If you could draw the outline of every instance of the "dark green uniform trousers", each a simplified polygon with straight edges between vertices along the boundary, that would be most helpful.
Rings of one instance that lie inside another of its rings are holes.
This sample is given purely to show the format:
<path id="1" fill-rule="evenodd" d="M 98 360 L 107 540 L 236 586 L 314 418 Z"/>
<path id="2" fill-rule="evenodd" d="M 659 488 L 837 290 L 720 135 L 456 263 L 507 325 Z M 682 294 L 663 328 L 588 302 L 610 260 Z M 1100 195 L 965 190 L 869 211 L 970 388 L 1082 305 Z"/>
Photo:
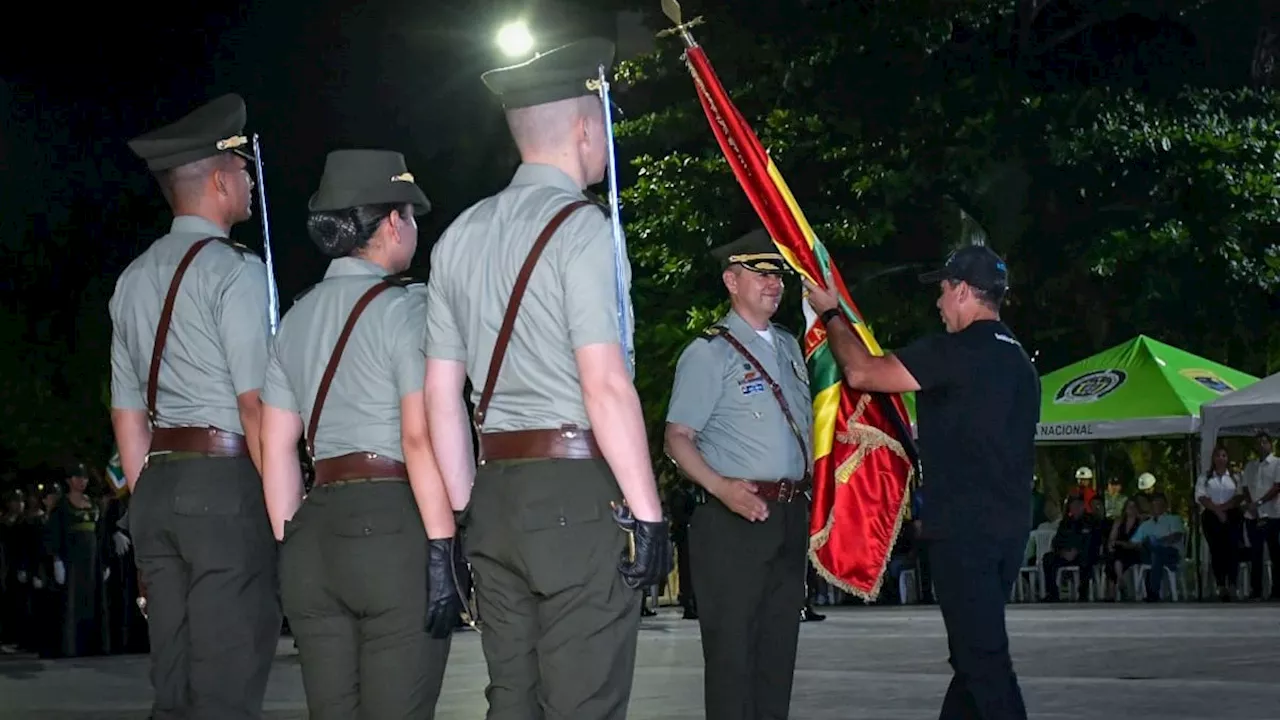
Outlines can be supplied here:
<path id="1" fill-rule="evenodd" d="M 314 488 L 286 527 L 281 552 L 282 600 L 298 648 L 309 713 L 312 720 L 428 720 L 434 717 L 450 647 L 450 639 L 433 640 L 426 632 L 428 585 L 428 540 L 411 488 L 404 480 L 350 481 Z"/>
<path id="2" fill-rule="evenodd" d="M 147 592 L 154 700 L 152 720 L 239 720 L 260 717 L 267 681 L 281 632 L 275 542 L 267 515 L 260 477 L 249 458 L 213 458 L 186 454 L 154 457 L 137 482 L 128 517 L 138 565 Z"/>
<path id="3" fill-rule="evenodd" d="M 478 469 L 466 521 L 465 550 L 473 572 L 483 648 L 491 680 L 486 690 L 489 720 L 608 720 L 625 718 L 632 683 L 640 612 L 640 592 L 626 588 L 617 569 L 627 543 L 626 535 L 612 518 L 610 502 L 622 502 L 617 483 L 603 460 L 541 460 L 490 463 Z"/>
<path id="4" fill-rule="evenodd" d="M 788 717 L 801 614 L 805 600 L 805 576 L 808 535 L 807 502 L 803 497 L 790 503 L 769 502 L 769 518 L 762 522 L 749 522 L 713 498 L 693 512 L 689 540 L 705 667 L 704 682 L 706 717 L 710 720 L 780 720 Z"/>

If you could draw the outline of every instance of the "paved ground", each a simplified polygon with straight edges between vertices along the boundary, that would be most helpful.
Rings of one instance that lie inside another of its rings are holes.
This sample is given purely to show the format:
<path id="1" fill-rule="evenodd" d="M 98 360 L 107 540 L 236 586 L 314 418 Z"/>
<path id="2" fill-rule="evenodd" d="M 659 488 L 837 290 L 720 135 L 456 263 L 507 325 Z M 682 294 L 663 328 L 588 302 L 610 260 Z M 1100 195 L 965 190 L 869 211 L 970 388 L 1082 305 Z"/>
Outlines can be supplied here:
<path id="1" fill-rule="evenodd" d="M 1280 720 L 1280 684 L 1275 680 L 1280 663 L 1280 606 L 1239 604 L 1163 606 L 1104 605 L 1011 607 L 1009 617 L 1015 660 L 1032 719 Z M 934 720 L 949 678 L 943 626 L 935 608 L 915 606 L 903 608 L 843 608 L 830 611 L 827 621 L 803 625 L 792 712 L 796 720 Z M 0 719 L 103 720 L 144 719 L 149 697 L 145 658 L 134 657 L 48 662 L 13 657 L 0 659 Z M 696 623 L 683 621 L 670 609 L 644 621 L 630 718 L 641 720 L 683 720 L 701 717 L 701 657 Z M 457 635 L 437 718 L 441 720 L 471 720 L 483 717 L 486 673 L 475 634 Z M 297 662 L 286 639 L 272 677 L 266 705 L 270 719 L 306 718 Z"/>

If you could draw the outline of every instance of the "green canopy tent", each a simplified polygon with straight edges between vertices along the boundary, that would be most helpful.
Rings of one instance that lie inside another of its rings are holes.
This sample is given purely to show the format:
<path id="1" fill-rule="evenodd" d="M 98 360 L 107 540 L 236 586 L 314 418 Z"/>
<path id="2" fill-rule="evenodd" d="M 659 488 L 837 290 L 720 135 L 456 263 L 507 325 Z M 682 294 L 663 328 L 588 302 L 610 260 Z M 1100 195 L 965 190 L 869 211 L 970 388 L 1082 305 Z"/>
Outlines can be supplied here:
<path id="1" fill-rule="evenodd" d="M 1192 438 L 1199 430 L 1201 404 L 1257 382 L 1257 378 L 1139 334 L 1134 340 L 1111 348 L 1042 377 L 1041 421 L 1037 427 L 1036 444 L 1098 443 L 1098 470 L 1102 470 L 1102 441 L 1185 437 L 1189 455 L 1194 452 Z M 1205 585 L 1202 541 L 1198 520 L 1193 512 L 1189 528 L 1198 540 L 1190 545 L 1192 565 L 1197 568 L 1195 594 L 1200 596 Z M 1187 471 L 1195 477 L 1194 459 Z"/>
<path id="2" fill-rule="evenodd" d="M 1037 443 L 1070 442 L 1191 436 L 1198 431 L 1200 405 L 1256 382 L 1258 378 L 1140 335 L 1131 341 L 1111 348 L 1042 377 L 1041 419 L 1036 436 Z"/>

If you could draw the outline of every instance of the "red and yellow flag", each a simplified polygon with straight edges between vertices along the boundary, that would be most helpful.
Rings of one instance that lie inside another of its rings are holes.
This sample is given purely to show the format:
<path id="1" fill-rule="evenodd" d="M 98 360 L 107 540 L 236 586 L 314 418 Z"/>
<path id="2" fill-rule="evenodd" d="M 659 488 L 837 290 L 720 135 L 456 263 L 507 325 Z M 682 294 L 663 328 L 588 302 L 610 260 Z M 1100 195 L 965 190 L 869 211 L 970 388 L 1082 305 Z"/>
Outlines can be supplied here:
<path id="1" fill-rule="evenodd" d="M 846 385 L 826 341 L 825 328 L 806 303 L 804 307 L 807 328 L 802 345 L 809 369 L 814 416 L 814 494 L 810 530 L 810 557 L 821 576 L 838 588 L 868 600 L 876 598 L 907 506 L 907 489 L 914 474 L 909 419 L 901 397 L 859 392 Z M 845 314 L 870 352 L 879 356 L 882 351 L 846 289 L 824 246 L 816 237 L 774 163 L 722 87 L 705 54 L 682 25 L 680 32 L 688 47 L 684 57 L 711 128 L 736 177 L 780 252 L 795 270 L 816 285 L 837 288 Z"/>

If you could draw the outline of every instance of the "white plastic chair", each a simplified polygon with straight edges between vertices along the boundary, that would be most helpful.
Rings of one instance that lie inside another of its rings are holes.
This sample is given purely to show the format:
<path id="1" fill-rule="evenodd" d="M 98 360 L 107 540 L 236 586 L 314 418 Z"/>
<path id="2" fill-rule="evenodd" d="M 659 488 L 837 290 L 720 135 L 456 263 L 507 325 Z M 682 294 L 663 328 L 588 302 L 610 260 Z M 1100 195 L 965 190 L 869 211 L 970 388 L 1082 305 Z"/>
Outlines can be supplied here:
<path id="1" fill-rule="evenodd" d="M 1181 597 L 1186 596 L 1186 581 L 1181 571 L 1181 565 L 1177 568 L 1165 567 L 1166 579 L 1161 588 L 1161 599 L 1167 594 L 1172 602 L 1179 602 Z M 1143 563 L 1132 567 L 1130 571 L 1133 579 L 1134 594 L 1135 598 L 1144 597 L 1146 593 L 1145 582 L 1146 575 L 1151 569 L 1151 565 Z"/>

